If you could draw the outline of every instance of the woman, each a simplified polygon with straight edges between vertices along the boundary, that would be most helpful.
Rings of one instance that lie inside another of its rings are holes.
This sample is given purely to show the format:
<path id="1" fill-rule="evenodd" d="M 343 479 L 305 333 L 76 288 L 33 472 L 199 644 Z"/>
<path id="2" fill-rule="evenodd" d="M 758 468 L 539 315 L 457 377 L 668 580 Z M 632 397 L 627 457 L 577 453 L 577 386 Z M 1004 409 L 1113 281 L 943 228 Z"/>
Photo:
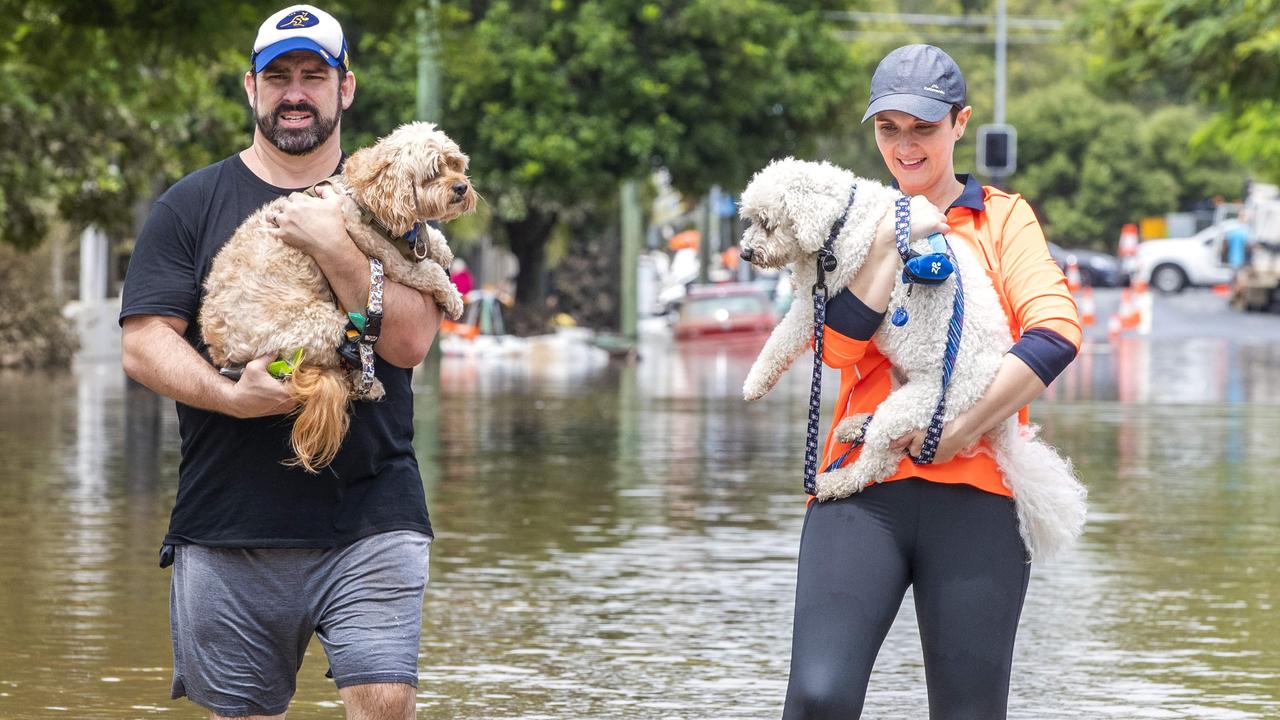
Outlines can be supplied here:
<path id="1" fill-rule="evenodd" d="M 909 585 L 913 587 L 925 663 L 931 720 L 957 718 L 991 720 L 1005 717 L 1014 639 L 1029 576 L 1028 554 L 1019 536 L 1013 502 L 990 453 L 971 451 L 985 432 L 1024 408 L 1075 358 L 1081 337 L 1078 315 L 1063 275 L 1050 256 L 1035 214 L 1022 198 L 954 173 L 953 152 L 971 115 L 961 70 L 947 54 L 932 45 L 911 45 L 894 50 L 881 61 L 872 80 L 870 101 L 863 120 L 873 119 L 878 149 L 902 193 L 923 196 L 946 215 L 913 218 L 913 236 L 937 229 L 970 246 L 991 277 L 1017 340 L 983 399 L 945 427 L 933 464 L 915 466 L 905 453 L 920 454 L 923 430 L 895 441 L 905 454 L 895 475 L 848 498 L 810 504 L 801 541 L 791 671 L 783 720 L 859 717 L 874 660 Z M 849 413 L 872 412 L 892 389 L 891 367 L 869 340 L 885 317 L 890 293 L 901 268 L 890 216 L 882 223 L 867 261 L 847 286 L 828 303 L 823 361 L 842 372 L 833 428 Z M 822 468 L 848 449 L 829 434 Z"/>

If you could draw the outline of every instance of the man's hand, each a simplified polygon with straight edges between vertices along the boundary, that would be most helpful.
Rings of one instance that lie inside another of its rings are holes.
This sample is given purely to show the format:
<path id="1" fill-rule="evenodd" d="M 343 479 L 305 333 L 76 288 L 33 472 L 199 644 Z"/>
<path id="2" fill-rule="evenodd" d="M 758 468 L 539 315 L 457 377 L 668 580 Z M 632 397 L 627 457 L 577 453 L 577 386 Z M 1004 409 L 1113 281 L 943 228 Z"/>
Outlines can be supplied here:
<path id="1" fill-rule="evenodd" d="M 285 414 L 297 407 L 298 403 L 289 390 L 286 384 L 268 373 L 267 368 L 268 364 L 277 358 L 268 355 L 257 358 L 247 364 L 239 380 L 235 383 L 228 400 L 227 414 L 242 419 Z"/>
<path id="2" fill-rule="evenodd" d="M 317 187 L 318 198 L 300 193 L 293 193 L 288 197 L 281 210 L 268 213 L 268 221 L 275 226 L 278 237 L 284 242 L 319 260 L 323 256 L 332 256 L 349 249 L 353 244 L 347 232 L 341 206 L 341 197 L 327 185 Z"/>

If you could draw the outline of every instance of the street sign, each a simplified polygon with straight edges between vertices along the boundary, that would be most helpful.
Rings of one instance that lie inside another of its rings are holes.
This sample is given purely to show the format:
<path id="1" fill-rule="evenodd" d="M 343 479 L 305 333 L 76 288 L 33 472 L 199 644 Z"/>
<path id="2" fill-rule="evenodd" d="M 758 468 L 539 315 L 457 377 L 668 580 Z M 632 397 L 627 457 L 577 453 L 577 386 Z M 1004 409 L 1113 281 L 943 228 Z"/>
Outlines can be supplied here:
<path id="1" fill-rule="evenodd" d="M 978 127 L 977 154 L 977 166 L 979 173 L 989 177 L 1004 177 L 1012 174 L 1017 168 L 1017 140 L 1015 127 L 1007 124 L 988 124 Z"/>

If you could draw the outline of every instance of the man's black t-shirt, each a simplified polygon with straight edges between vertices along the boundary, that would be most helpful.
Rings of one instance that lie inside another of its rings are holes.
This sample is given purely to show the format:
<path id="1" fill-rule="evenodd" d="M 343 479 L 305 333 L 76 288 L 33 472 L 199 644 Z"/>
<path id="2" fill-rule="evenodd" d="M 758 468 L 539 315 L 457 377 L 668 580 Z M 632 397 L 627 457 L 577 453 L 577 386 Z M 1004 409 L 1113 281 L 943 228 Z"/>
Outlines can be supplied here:
<path id="1" fill-rule="evenodd" d="M 293 420 L 281 416 L 243 420 L 177 403 L 181 449 L 178 493 L 164 543 L 238 547 L 336 547 L 375 533 L 409 529 L 431 534 L 423 487 L 413 449 L 411 372 L 376 359 L 376 373 L 387 391 L 383 401 L 354 401 L 350 431 L 333 463 L 316 475 L 282 464 L 292 457 L 288 442 Z M 136 315 L 170 315 L 187 321 L 186 339 L 207 358 L 197 321 L 205 278 L 218 251 L 246 217 L 266 203 L 293 191 L 269 185 L 252 173 L 237 154 L 183 178 L 159 198 L 138 237 L 125 282 L 120 319 Z"/>

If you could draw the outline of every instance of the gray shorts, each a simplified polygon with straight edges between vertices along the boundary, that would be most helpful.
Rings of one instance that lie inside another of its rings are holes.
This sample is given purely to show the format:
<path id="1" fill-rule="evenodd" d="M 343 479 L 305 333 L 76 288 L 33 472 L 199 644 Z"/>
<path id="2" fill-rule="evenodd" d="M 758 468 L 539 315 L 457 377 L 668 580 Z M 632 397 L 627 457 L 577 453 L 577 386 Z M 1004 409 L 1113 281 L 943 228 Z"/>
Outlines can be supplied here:
<path id="1" fill-rule="evenodd" d="M 173 698 L 185 697 L 223 716 L 271 715 L 284 713 L 296 689 L 296 677 L 313 631 L 320 638 L 338 688 L 365 683 L 406 683 L 417 687 L 422 602 L 428 575 L 429 537 L 416 531 L 396 531 L 369 536 L 347 546 L 333 549 L 241 549 L 183 545 L 176 548 L 171 591 L 171 628 L 174 658 Z"/>

